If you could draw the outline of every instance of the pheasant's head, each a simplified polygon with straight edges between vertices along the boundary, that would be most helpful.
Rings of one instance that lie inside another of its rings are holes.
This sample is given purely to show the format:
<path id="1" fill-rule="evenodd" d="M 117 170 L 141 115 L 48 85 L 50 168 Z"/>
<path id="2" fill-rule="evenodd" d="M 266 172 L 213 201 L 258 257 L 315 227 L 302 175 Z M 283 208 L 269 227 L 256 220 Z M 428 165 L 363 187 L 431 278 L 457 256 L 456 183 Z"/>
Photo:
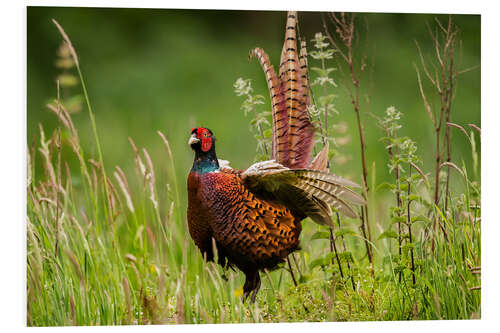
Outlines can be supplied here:
<path id="1" fill-rule="evenodd" d="M 213 135 L 212 131 L 206 128 L 198 127 L 200 128 L 192 128 L 191 136 L 188 143 L 192 149 L 196 152 L 201 152 L 206 153 L 215 148 L 215 138 Z"/>
<path id="2" fill-rule="evenodd" d="M 199 173 L 211 172 L 219 169 L 219 165 L 215 151 L 215 138 L 210 130 L 205 128 L 200 127 L 198 128 L 193 128 L 188 143 L 195 152 L 195 157 L 192 170 Z"/>

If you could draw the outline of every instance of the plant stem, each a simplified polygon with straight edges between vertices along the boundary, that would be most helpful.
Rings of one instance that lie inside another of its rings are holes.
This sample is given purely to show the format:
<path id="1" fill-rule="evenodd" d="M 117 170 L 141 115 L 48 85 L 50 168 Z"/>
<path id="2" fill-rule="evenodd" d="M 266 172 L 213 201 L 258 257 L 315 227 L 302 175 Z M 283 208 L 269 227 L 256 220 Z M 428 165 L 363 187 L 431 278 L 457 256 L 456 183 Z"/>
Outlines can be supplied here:
<path id="1" fill-rule="evenodd" d="M 446 90 L 446 123 L 450 123 L 451 119 L 451 106 L 453 87 L 453 53 L 450 58 L 450 61 L 448 73 L 448 86 Z M 445 139 L 447 151 L 447 162 L 451 162 L 451 136 L 450 127 L 446 125 Z M 449 165 L 448 169 L 446 181 L 445 196 L 446 194 L 445 201 L 445 212 L 447 211 L 449 198 L 449 182 L 450 178 Z"/>
<path id="2" fill-rule="evenodd" d="M 342 12 L 338 18 L 335 13 L 331 13 L 329 17 L 335 26 L 335 30 L 342 41 L 344 47 L 344 51 L 339 47 L 330 34 L 327 28 L 325 20 L 323 18 L 323 25 L 326 34 L 330 42 L 336 49 L 349 68 L 350 82 L 346 87 L 349 92 L 356 117 L 360 141 L 362 170 L 363 192 L 363 197 L 367 202 L 369 189 L 367 179 L 366 152 L 366 145 L 362 123 L 360 112 L 360 99 L 359 95 L 360 81 L 360 75 L 364 70 L 365 64 L 363 59 L 358 73 L 354 67 L 354 49 L 353 45 L 354 35 L 354 15 L 350 15 L 348 21 Z M 371 248 L 371 235 L 369 223 L 369 218 L 368 205 L 362 206 L 361 223 L 361 228 L 365 241 L 365 245 L 371 268 L 372 275 L 374 273 L 372 249 Z"/>
<path id="3" fill-rule="evenodd" d="M 355 291 L 355 285 L 354 278 L 352 273 L 350 263 L 348 259 L 346 262 L 350 273 L 350 275 L 353 291 Z M 336 212 L 337 221 L 338 223 L 340 229 L 341 227 L 341 223 L 340 216 L 338 212 Z M 341 237 L 344 251 L 346 250 L 346 246 L 344 237 L 342 234 Z"/>
<path id="4" fill-rule="evenodd" d="M 291 266 L 290 259 L 289 261 L 289 256 L 287 256 L 287 261 L 289 268 L 290 273 L 295 286 L 296 286 L 297 288 L 298 284 L 294 275 L 293 270 Z"/>
<path id="5" fill-rule="evenodd" d="M 407 220 L 409 236 L 409 241 L 411 245 L 410 252 L 411 256 L 411 260 L 412 280 L 414 286 L 416 283 L 414 256 L 414 255 L 411 226 L 411 213 L 410 209 L 411 201 L 409 198 L 411 191 L 411 180 L 410 182 L 412 167 L 410 163 L 409 165 L 409 175 L 407 185 L 408 183 L 408 189 L 407 196 L 408 194 L 407 211 Z"/>
<path id="6" fill-rule="evenodd" d="M 340 260 L 337 250 L 334 237 L 333 234 L 333 230 L 330 226 L 329 231 L 330 235 L 329 240 L 330 238 L 330 248 L 332 253 L 333 251 L 337 260 L 338 265 L 340 274 L 342 279 L 344 279 L 344 276 Z M 333 258 L 332 260 L 332 265 L 333 263 Z"/>
<path id="7" fill-rule="evenodd" d="M 59 248 L 59 240 L 60 234 L 59 236 L 60 222 L 60 206 L 59 193 L 61 185 L 61 145 L 60 112 L 61 105 L 60 100 L 60 83 L 57 79 L 57 101 L 58 123 L 57 134 L 58 138 L 57 147 L 58 154 L 57 173 L 57 180 L 55 185 L 54 183 L 54 188 L 56 204 L 56 222 L 55 239 L 55 243 L 54 256 L 57 257 Z"/>

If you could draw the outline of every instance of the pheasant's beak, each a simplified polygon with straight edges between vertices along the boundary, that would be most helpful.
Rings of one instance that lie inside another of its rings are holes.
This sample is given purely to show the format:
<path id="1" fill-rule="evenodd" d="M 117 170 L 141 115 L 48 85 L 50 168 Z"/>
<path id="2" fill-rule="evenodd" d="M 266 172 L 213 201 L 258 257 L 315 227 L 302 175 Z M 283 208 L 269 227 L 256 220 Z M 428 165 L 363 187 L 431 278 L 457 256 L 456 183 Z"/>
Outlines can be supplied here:
<path id="1" fill-rule="evenodd" d="M 200 139 L 197 138 L 197 134 L 195 133 L 193 133 L 189 139 L 188 142 L 189 146 L 191 146 L 191 147 L 195 144 L 200 142 Z"/>

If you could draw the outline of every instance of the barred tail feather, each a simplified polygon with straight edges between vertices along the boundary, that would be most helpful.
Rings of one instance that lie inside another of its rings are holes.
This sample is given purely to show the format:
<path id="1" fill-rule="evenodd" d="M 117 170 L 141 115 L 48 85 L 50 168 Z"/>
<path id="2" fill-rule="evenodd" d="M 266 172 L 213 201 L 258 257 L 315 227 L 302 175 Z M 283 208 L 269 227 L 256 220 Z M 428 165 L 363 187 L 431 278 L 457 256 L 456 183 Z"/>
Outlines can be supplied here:
<path id="1" fill-rule="evenodd" d="M 305 51 L 305 47 L 302 48 L 300 59 L 297 50 L 296 32 L 297 16 L 297 12 L 288 12 L 285 39 L 281 57 L 279 75 L 288 117 L 289 134 L 288 135 L 289 159 L 286 165 L 293 169 L 307 167 L 310 161 L 313 143 L 314 143 L 314 127 L 310 121 L 307 109 L 310 103 L 307 75 L 307 63 Z"/>
<path id="2" fill-rule="evenodd" d="M 299 58 L 299 62 L 300 70 L 299 70 L 301 81 L 301 89 L 302 93 L 301 98 L 301 103 L 305 104 L 306 106 L 310 105 L 309 87 L 308 72 L 308 66 L 307 55 L 306 42 L 302 40 Z"/>
<path id="3" fill-rule="evenodd" d="M 313 170 L 328 171 L 328 161 L 329 143 L 327 140 L 325 145 L 322 149 L 315 157 L 311 163 L 309 167 L 309 168 Z"/>
<path id="4" fill-rule="evenodd" d="M 272 158 L 283 165 L 293 169 L 307 168 L 310 162 L 312 149 L 314 142 L 314 135 L 315 129 L 309 117 L 307 109 L 310 104 L 309 87 L 307 72 L 307 55 L 305 49 L 305 43 L 301 44 L 300 57 L 297 51 L 297 36 L 296 32 L 297 20 L 297 13 L 293 11 L 288 13 L 286 26 L 285 39 L 280 60 L 279 77 L 277 77 L 273 67 L 271 66 L 268 55 L 259 47 L 250 52 L 250 57 L 257 57 L 265 73 L 272 104 L 273 127 L 272 144 Z"/>
<path id="5" fill-rule="evenodd" d="M 267 54 L 260 48 L 255 48 L 250 53 L 250 58 L 255 56 L 258 59 L 265 74 L 272 105 L 272 158 L 279 163 L 286 165 L 289 158 L 288 135 L 288 126 L 287 109 L 284 102 L 284 99 L 280 84 L 273 67 L 270 62 Z"/>

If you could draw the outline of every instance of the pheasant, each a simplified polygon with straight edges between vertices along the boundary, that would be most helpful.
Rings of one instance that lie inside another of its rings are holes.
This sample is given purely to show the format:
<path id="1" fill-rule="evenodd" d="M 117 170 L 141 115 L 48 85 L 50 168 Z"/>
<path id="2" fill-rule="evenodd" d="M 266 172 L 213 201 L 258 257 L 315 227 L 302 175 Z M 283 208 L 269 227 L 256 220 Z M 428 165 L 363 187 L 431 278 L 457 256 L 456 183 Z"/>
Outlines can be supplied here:
<path id="1" fill-rule="evenodd" d="M 193 165 L 187 180 L 188 196 L 187 220 L 190 234 L 195 244 L 208 261 L 213 261 L 215 247 L 218 254 L 218 263 L 224 267 L 237 268 L 243 272 L 246 278 L 243 288 L 243 301 L 251 294 L 250 300 L 254 303 L 261 283 L 259 272 L 264 269 L 274 269 L 291 253 L 299 248 L 299 236 L 301 232 L 301 221 L 307 217 L 319 224 L 333 227 L 331 206 L 337 211 L 354 219 L 357 215 L 348 203 L 363 205 L 365 199 L 347 187 L 360 187 L 355 183 L 332 174 L 327 169 L 328 145 L 311 161 L 315 129 L 308 115 L 307 108 L 310 104 L 305 47 L 297 55 L 296 36 L 296 12 L 288 12 L 285 39 L 278 78 L 267 54 L 260 48 L 252 49 L 249 57 L 256 57 L 265 73 L 272 104 L 272 139 L 271 160 L 256 163 L 244 170 L 236 170 L 229 167 L 227 161 L 219 160 L 216 154 L 214 133 L 209 129 L 201 127 L 193 128 L 188 143 L 195 153 Z"/>

